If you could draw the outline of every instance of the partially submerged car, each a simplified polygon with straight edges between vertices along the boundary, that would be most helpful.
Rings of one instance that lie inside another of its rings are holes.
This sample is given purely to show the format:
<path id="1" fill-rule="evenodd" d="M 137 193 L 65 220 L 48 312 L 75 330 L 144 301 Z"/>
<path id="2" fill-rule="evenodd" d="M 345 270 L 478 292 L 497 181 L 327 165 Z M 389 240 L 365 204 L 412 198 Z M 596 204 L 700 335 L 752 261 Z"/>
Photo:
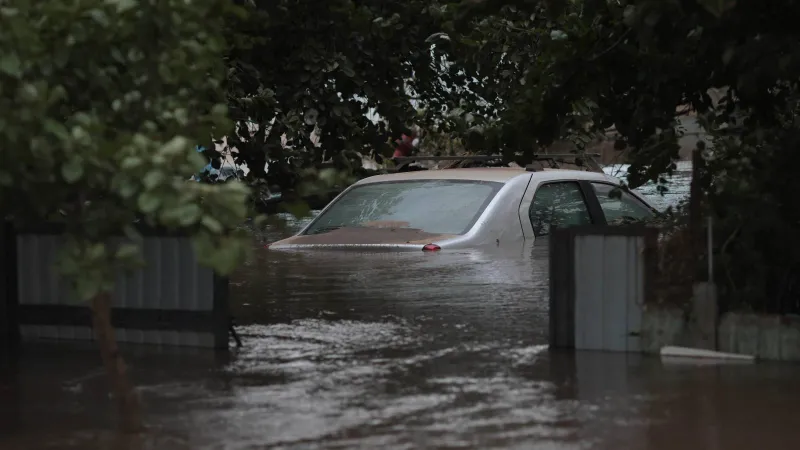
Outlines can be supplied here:
<path id="1" fill-rule="evenodd" d="M 623 188 L 620 180 L 602 173 L 578 170 L 495 167 L 481 167 L 407 172 L 379 175 L 363 179 L 346 189 L 318 214 L 316 218 L 296 235 L 269 245 L 270 249 L 429 250 L 475 248 L 486 246 L 519 246 L 523 242 L 546 236 L 551 228 L 593 224 L 605 224 L 624 218 L 639 220 L 654 216 L 657 212 L 644 198 Z"/>

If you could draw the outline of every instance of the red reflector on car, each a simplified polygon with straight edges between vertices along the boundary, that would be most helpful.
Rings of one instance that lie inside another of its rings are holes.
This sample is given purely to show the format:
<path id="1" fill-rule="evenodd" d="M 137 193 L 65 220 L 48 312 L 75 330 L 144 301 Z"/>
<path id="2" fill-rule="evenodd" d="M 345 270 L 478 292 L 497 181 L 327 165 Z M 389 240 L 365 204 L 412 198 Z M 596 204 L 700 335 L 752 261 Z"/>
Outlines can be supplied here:
<path id="1" fill-rule="evenodd" d="M 263 246 L 265 247 L 263 248 L 268 249 L 270 246 L 270 244 L 267 244 Z"/>
<path id="2" fill-rule="evenodd" d="M 423 246 L 422 250 L 425 251 L 438 251 L 442 248 L 435 244 L 427 244 Z"/>

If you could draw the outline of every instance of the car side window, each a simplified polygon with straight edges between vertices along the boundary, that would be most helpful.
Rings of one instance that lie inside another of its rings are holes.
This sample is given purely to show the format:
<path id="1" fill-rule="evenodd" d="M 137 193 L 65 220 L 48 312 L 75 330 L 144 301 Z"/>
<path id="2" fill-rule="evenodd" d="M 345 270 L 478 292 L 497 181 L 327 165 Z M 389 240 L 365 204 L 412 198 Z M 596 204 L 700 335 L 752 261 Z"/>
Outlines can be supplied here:
<path id="1" fill-rule="evenodd" d="M 645 204 L 629 193 L 624 191 L 620 187 L 604 183 L 591 183 L 593 187 L 607 222 L 612 223 L 620 220 L 624 218 L 631 218 L 636 220 L 640 220 L 653 217 L 655 213 Z"/>
<path id="2" fill-rule="evenodd" d="M 529 214 L 535 236 L 544 236 L 549 234 L 551 227 L 563 228 L 568 226 L 587 225 L 592 223 L 591 216 L 579 184 L 575 182 L 557 182 L 542 185 L 537 189 L 530 207 Z"/>

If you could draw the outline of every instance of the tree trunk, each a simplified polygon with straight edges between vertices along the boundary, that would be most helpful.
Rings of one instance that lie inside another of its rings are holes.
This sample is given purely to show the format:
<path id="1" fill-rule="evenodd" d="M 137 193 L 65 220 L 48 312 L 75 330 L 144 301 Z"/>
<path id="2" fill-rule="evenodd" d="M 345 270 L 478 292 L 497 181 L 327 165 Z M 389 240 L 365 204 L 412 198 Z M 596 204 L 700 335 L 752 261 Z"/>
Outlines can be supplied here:
<path id="1" fill-rule="evenodd" d="M 142 431 L 143 427 L 139 400 L 128 377 L 126 365 L 119 351 L 113 327 L 111 321 L 111 298 L 109 293 L 105 292 L 97 295 L 91 301 L 91 305 L 93 326 L 102 357 L 117 406 L 120 431 L 127 433 L 136 433 Z"/>

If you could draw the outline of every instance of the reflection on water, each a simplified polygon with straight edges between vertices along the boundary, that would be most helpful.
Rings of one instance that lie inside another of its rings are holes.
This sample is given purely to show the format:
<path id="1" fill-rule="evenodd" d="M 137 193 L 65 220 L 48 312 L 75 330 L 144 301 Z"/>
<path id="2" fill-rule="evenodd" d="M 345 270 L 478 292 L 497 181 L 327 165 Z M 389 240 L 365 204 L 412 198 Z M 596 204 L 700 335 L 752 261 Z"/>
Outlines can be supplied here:
<path id="1" fill-rule="evenodd" d="M 0 449 L 85 449 L 92 448 L 215 449 L 490 448 L 595 449 L 795 449 L 800 427 L 796 393 L 800 368 L 790 365 L 703 367 L 664 365 L 657 359 L 633 355 L 598 353 L 563 354 L 547 350 L 547 275 L 546 242 L 514 252 L 400 253 L 272 252 L 261 249 L 233 280 L 232 299 L 244 347 L 228 354 L 134 346 L 124 350 L 144 403 L 150 431 L 137 439 L 122 439 L 113 433 L 112 409 L 97 351 L 90 345 L 28 346 L 17 367 L 0 371 Z"/>

